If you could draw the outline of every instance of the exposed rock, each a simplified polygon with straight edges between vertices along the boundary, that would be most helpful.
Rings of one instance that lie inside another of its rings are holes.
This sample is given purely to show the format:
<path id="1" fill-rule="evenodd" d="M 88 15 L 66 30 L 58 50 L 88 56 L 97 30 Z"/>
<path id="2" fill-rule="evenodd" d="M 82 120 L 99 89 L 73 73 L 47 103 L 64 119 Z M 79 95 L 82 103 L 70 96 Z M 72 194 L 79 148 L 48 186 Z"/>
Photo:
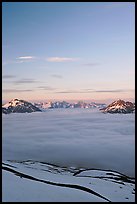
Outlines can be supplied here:
<path id="1" fill-rule="evenodd" d="M 29 102 L 25 101 L 25 100 L 14 99 L 12 100 L 11 101 L 7 103 L 2 106 L 2 113 L 8 114 L 11 113 L 29 113 L 38 111 L 42 111 L 40 109 Z"/>
<path id="2" fill-rule="evenodd" d="M 124 100 L 118 99 L 120 100 L 115 101 L 110 104 L 105 108 L 99 109 L 104 113 L 126 113 L 124 114 L 129 113 L 133 113 L 135 110 L 135 104 L 131 102 L 127 101 L 126 103 Z"/>

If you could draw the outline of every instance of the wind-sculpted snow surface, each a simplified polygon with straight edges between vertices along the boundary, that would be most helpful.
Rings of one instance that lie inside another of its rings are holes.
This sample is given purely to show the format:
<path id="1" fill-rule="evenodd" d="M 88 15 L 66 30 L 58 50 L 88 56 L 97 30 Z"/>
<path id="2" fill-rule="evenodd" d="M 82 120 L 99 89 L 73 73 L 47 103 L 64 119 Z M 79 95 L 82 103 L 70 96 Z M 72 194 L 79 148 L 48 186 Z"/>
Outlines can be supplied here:
<path id="1" fill-rule="evenodd" d="M 60 109 L 54 110 L 50 109 L 45 112 L 36 112 L 29 114 L 23 114 L 19 113 L 3 115 L 3 122 L 2 151 L 3 160 L 28 160 L 28 159 L 51 163 L 63 166 L 73 167 L 93 168 L 97 168 L 113 170 L 127 175 L 128 176 L 134 177 L 135 171 L 135 114 L 102 114 L 99 110 L 83 109 Z"/>
<path id="2" fill-rule="evenodd" d="M 2 164 L 3 174 L 3 202 L 64 202 L 127 202 L 135 202 L 135 181 L 134 179 L 114 171 L 93 169 L 83 169 L 62 167 L 49 164 L 43 162 L 31 161 L 30 160 L 21 162 L 11 160 L 13 161 L 7 161 Z"/>

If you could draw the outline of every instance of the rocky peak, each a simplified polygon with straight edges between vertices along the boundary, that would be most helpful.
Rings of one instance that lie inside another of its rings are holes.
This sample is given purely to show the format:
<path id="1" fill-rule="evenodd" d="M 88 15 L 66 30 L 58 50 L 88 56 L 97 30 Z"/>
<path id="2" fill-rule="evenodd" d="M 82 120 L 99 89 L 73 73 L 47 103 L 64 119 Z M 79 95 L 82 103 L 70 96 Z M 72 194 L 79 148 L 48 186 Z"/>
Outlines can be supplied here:
<path id="1" fill-rule="evenodd" d="M 19 113 L 23 113 L 28 112 L 28 113 L 37 111 L 41 111 L 40 109 L 29 102 L 25 101 L 26 100 L 12 99 L 11 101 L 7 103 L 2 106 L 2 112 L 6 114 L 7 113 L 12 113 L 10 112 Z"/>
<path id="2" fill-rule="evenodd" d="M 100 109 L 102 112 L 107 113 L 107 112 L 110 113 L 130 113 L 134 112 L 135 108 L 134 104 L 133 103 L 128 101 L 126 102 L 123 100 L 119 99 L 119 100 L 113 102 L 106 107 L 107 108 Z"/>

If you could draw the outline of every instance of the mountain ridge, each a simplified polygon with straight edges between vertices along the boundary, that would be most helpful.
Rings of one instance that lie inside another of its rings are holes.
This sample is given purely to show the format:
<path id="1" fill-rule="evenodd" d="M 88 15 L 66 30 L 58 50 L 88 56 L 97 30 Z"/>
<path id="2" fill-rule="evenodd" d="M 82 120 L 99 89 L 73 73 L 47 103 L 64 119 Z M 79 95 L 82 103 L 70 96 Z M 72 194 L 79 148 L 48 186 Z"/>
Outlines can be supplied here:
<path id="1" fill-rule="evenodd" d="M 29 113 L 39 111 L 44 111 L 47 109 L 67 108 L 87 108 L 85 109 L 92 108 L 98 108 L 101 112 L 106 113 L 133 113 L 135 110 L 135 103 L 129 102 L 131 101 L 126 101 L 119 99 L 113 102 L 107 106 L 106 104 L 102 103 L 90 102 L 88 103 L 83 101 L 79 101 L 74 103 L 70 103 L 65 101 L 59 101 L 51 102 L 53 101 L 47 102 L 31 103 L 27 101 L 23 100 L 20 100 L 16 98 L 14 99 L 3 105 L 2 106 L 2 113 L 8 114 L 11 113 Z"/>

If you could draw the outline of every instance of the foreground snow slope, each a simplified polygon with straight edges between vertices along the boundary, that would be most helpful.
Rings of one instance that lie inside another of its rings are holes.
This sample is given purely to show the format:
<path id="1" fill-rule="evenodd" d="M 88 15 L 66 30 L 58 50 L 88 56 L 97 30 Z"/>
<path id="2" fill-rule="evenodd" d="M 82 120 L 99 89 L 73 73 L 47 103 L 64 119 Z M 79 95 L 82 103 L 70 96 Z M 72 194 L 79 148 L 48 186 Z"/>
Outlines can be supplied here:
<path id="1" fill-rule="evenodd" d="M 86 169 L 69 168 L 56 166 L 49 164 L 33 161 L 24 161 L 20 162 L 16 161 L 3 161 L 2 186 L 2 201 L 5 202 L 110 202 L 135 202 L 135 194 L 134 187 L 135 189 L 134 179 L 129 178 L 124 175 L 117 172 L 100 170 L 94 169 L 90 170 Z"/>

